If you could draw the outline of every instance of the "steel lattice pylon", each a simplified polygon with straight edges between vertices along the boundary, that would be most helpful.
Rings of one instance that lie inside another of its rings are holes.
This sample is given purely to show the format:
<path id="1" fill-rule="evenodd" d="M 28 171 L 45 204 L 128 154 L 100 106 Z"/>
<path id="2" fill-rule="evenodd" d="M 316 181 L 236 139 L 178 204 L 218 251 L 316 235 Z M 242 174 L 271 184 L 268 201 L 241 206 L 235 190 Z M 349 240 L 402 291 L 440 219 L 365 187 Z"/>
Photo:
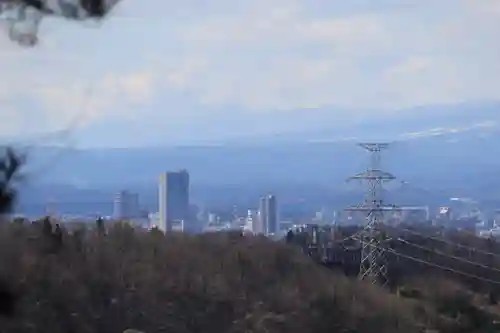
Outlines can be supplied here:
<path id="1" fill-rule="evenodd" d="M 362 231 L 356 235 L 361 243 L 361 260 L 360 265 L 359 278 L 365 280 L 369 280 L 373 283 L 380 283 L 384 285 L 388 283 L 386 252 L 387 239 L 385 235 L 379 227 L 384 223 L 384 211 L 393 211 L 397 208 L 392 205 L 385 205 L 383 201 L 383 183 L 395 179 L 393 175 L 381 170 L 381 151 L 388 148 L 390 144 L 384 143 L 361 143 L 360 146 L 371 153 L 371 162 L 370 166 L 366 171 L 349 178 L 349 180 L 360 180 L 367 183 L 368 187 L 363 204 L 347 208 L 348 211 L 355 211 L 367 213 L 367 222 Z"/>

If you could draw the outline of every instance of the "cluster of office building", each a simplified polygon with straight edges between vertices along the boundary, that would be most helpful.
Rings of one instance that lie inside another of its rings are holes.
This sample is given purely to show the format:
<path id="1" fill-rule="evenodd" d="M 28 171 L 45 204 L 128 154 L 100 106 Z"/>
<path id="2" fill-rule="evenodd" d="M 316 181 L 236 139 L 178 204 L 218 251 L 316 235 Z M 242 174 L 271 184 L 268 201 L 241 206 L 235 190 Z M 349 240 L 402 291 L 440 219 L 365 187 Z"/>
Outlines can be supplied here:
<path id="1" fill-rule="evenodd" d="M 186 170 L 163 172 L 159 177 L 158 206 L 158 213 L 149 214 L 141 209 L 138 195 L 129 191 L 121 191 L 116 194 L 114 200 L 114 213 L 112 219 L 117 220 L 126 220 L 143 227 L 148 228 L 156 227 L 163 232 L 176 231 L 198 232 L 209 231 L 217 231 L 231 229 L 237 229 L 255 234 L 273 235 L 280 231 L 280 222 L 278 216 L 278 204 L 275 196 L 271 194 L 260 197 L 258 211 L 249 210 L 247 216 L 242 219 L 238 218 L 228 223 L 221 223 L 214 214 L 208 214 L 208 220 L 204 221 L 193 212 L 190 203 L 190 176 Z"/>
<path id="2" fill-rule="evenodd" d="M 272 235 L 277 234 L 280 230 L 280 223 L 278 215 L 278 207 L 276 197 L 272 194 L 261 197 L 259 201 L 259 208 L 256 212 L 249 209 L 247 215 L 242 226 L 243 231 L 248 232 L 255 234 Z"/>
<path id="3" fill-rule="evenodd" d="M 159 203 L 158 207 L 159 209 L 158 213 L 151 214 L 141 209 L 138 194 L 127 191 L 121 191 L 115 194 L 112 220 L 125 220 L 142 227 L 149 228 L 156 227 L 165 232 L 176 230 L 192 230 L 195 222 L 190 213 L 189 194 L 190 180 L 189 173 L 185 170 L 161 173 L 159 180 L 159 188 L 158 195 Z"/>

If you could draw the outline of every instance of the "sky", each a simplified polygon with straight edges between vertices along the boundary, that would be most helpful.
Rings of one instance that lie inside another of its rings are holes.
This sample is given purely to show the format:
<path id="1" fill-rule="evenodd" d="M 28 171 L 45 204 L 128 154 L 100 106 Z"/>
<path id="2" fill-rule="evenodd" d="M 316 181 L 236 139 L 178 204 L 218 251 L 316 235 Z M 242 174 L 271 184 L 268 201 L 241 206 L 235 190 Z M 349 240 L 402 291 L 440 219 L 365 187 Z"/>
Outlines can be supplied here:
<path id="1" fill-rule="evenodd" d="M 44 18 L 39 33 L 39 44 L 34 48 L 22 48 L 8 40 L 6 33 L 0 35 L 0 136 L 6 137 L 79 128 L 86 131 L 80 141 L 113 145 L 131 134 L 143 133 L 149 143 L 193 137 L 203 139 L 205 134 L 223 135 L 225 119 L 233 124 L 250 116 L 261 117 L 272 114 L 281 124 L 300 122 L 300 117 L 286 115 L 331 108 L 339 119 L 373 116 L 376 111 L 384 116 L 397 116 L 417 106 L 426 105 L 497 100 L 500 96 L 500 0 L 265 0 L 243 1 L 221 0 L 122 0 L 108 19 L 100 23 L 76 23 L 57 18 Z M 220 126 L 211 128 L 215 118 Z"/>

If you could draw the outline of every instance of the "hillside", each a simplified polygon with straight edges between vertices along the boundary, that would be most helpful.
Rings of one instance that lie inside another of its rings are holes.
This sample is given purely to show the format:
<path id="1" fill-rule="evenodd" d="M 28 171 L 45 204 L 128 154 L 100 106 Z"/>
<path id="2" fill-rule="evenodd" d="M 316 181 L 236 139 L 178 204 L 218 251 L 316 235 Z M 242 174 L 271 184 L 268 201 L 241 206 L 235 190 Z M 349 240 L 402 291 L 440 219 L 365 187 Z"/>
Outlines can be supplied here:
<path id="1" fill-rule="evenodd" d="M 1 332 L 121 332 L 129 327 L 147 332 L 330 332 L 422 332 L 423 328 L 437 329 L 441 332 L 485 332 L 492 327 L 493 315 L 473 304 L 466 289 L 455 282 L 435 276 L 436 284 L 427 284 L 429 276 L 412 280 L 426 287 L 419 299 L 407 299 L 374 286 L 350 279 L 316 264 L 292 247 L 257 237 L 243 237 L 239 234 L 223 233 L 191 237 L 179 234 L 164 235 L 155 231 L 147 233 L 122 225 L 113 226 L 107 236 L 91 230 L 59 234 L 48 222 L 26 225 L 19 221 L 3 225 L 0 234 L 1 279 L 17 296 L 17 306 L 12 317 L 0 319 Z"/>
<path id="2" fill-rule="evenodd" d="M 117 227 L 106 237 L 100 238 L 94 234 L 87 235 L 86 240 L 80 243 L 75 236 L 64 235 L 62 248 L 53 248 L 49 240 L 32 227 L 13 226 L 2 229 L 2 263 L 10 263 L 2 268 L 1 275 L 21 296 L 15 318 L 3 322 L 4 332 L 119 332 L 131 327 L 150 332 L 159 332 L 166 330 L 173 332 L 239 332 L 248 331 L 263 332 L 269 330 L 275 332 L 339 332 L 349 327 L 365 333 L 374 325 L 384 328 L 386 332 L 396 332 L 399 326 L 411 331 L 417 324 L 416 318 L 404 319 L 389 296 L 380 299 L 380 292 L 369 287 L 358 286 L 353 282 L 331 274 L 290 249 L 258 238 L 242 238 L 236 234 L 207 235 L 195 238 L 174 235 L 166 238 L 157 233 L 141 234 L 125 227 Z M 373 314 L 368 309 L 371 303 L 379 309 Z"/>

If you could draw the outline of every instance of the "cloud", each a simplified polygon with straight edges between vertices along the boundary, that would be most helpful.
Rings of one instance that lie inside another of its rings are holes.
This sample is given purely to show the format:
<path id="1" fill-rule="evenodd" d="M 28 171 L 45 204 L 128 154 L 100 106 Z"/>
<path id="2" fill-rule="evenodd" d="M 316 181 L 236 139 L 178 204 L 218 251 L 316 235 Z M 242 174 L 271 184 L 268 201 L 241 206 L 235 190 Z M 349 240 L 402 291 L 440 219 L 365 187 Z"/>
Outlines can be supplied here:
<path id="1" fill-rule="evenodd" d="M 400 63 L 395 65 L 386 72 L 389 79 L 400 76 L 406 77 L 407 76 L 412 76 L 424 71 L 431 69 L 433 65 L 433 59 L 429 57 L 421 56 L 414 56 L 406 59 Z"/>
<path id="2" fill-rule="evenodd" d="M 307 4 L 289 1 L 274 6 L 270 3 L 251 9 L 247 8 L 238 15 L 204 19 L 180 28 L 181 46 L 209 59 L 212 64 L 204 74 L 193 77 L 190 87 L 202 101 L 214 104 L 229 103 L 260 110 L 298 108 L 312 106 L 336 105 L 348 108 L 369 109 L 375 108 L 396 109 L 431 103 L 451 103 L 469 100 L 499 98 L 494 89 L 498 82 L 493 77 L 500 73 L 494 58 L 500 51 L 495 42 L 500 22 L 484 11 L 485 2 L 479 2 L 477 6 L 467 1 L 408 1 L 401 3 L 382 1 L 379 9 L 361 10 L 369 5 L 361 0 L 349 6 L 337 1 L 330 4 L 328 13 L 317 13 L 325 1 L 317 1 Z"/>
<path id="3" fill-rule="evenodd" d="M 308 46 L 317 44 L 321 46 L 342 43 L 352 45 L 369 42 L 375 39 L 384 38 L 383 32 L 377 18 L 371 15 L 358 15 L 350 17 L 336 18 L 312 18 L 304 17 L 303 8 L 291 2 L 290 5 L 272 7 L 272 5 L 267 5 L 262 8 L 257 8 L 236 17 L 218 17 L 200 22 L 181 29 L 179 38 L 184 42 L 190 43 L 190 47 L 202 47 L 213 49 L 222 44 L 233 48 L 254 46 L 259 47 L 277 45 L 281 47 Z"/>
<path id="4" fill-rule="evenodd" d="M 498 42 L 500 27 L 500 11 L 497 0 L 393 0 L 309 1 L 287 0 L 238 2 L 223 0 L 173 2 L 165 0 L 150 0 L 147 6 L 139 0 L 123 0 L 111 18 L 98 28 L 52 19 L 45 20 L 40 31 L 41 44 L 36 49 L 24 50 L 0 37 L 0 106 L 17 112 L 0 113 L 0 121 L 27 119 L 43 118 L 44 128 L 54 130 L 63 127 L 81 112 L 81 104 L 87 104 L 86 124 L 114 118 L 138 119 L 148 116 L 164 121 L 182 112 L 194 116 L 218 108 L 258 112 L 331 106 L 348 109 L 350 113 L 369 114 L 373 109 L 396 110 L 426 104 L 498 99 L 500 82 L 500 46 Z"/>
<path id="5" fill-rule="evenodd" d="M 498 18 L 500 15 L 500 2 L 496 0 L 468 0 L 466 4 L 469 8 L 471 10 L 475 12 L 477 12 L 483 15 L 487 15 L 492 16 Z"/>

